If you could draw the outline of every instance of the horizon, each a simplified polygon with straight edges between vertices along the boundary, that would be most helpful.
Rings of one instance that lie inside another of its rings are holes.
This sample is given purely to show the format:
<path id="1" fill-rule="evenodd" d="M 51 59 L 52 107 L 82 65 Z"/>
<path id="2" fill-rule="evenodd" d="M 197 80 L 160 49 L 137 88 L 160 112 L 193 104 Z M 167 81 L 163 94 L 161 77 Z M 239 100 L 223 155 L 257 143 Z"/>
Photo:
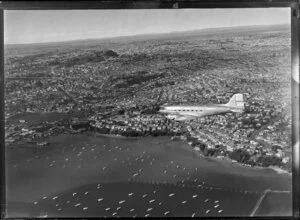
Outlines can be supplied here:
<path id="1" fill-rule="evenodd" d="M 8 43 L 4 43 L 4 45 L 9 46 L 16 46 L 35 45 L 52 44 L 67 43 L 72 42 L 87 41 L 92 40 L 90 41 L 97 40 L 107 40 L 120 38 L 135 37 L 148 36 L 148 35 L 152 36 L 159 35 L 164 35 L 173 34 L 171 33 L 177 34 L 189 32 L 195 32 L 216 29 L 220 29 L 220 30 L 224 29 L 228 29 L 230 30 L 242 28 L 251 27 L 259 28 L 264 27 L 286 26 L 287 26 L 291 25 L 288 23 L 284 23 L 280 24 L 262 25 L 250 25 L 244 26 L 246 25 L 236 26 L 216 27 L 209 28 L 195 29 L 180 31 L 163 32 L 155 33 L 156 32 L 149 33 L 145 33 L 130 35 L 124 35 L 108 37 L 98 38 L 88 38 L 71 40 L 55 41 L 44 42 L 30 43 L 12 44 Z"/>
<path id="2" fill-rule="evenodd" d="M 4 37 L 5 45 L 31 44 L 63 42 L 93 39 L 106 39 L 120 37 L 127 37 L 141 35 L 164 34 L 175 32 L 182 32 L 207 29 L 236 27 L 247 26 L 254 26 L 279 25 L 290 24 L 290 10 L 283 8 L 251 8 L 249 9 L 182 9 L 174 10 L 170 9 L 166 10 L 76 10 L 50 10 L 46 11 L 40 10 L 15 10 L 5 11 L 4 16 L 4 22 L 5 26 L 4 33 Z"/>

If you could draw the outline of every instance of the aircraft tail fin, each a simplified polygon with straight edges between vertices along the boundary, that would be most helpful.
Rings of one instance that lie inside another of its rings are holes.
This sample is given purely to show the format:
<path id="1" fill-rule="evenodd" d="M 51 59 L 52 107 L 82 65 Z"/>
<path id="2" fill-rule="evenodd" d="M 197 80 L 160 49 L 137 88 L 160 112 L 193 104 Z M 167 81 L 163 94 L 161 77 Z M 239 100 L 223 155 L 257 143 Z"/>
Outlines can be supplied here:
<path id="1" fill-rule="evenodd" d="M 227 104 L 225 104 L 226 106 L 235 108 L 237 111 L 241 111 L 244 110 L 244 103 L 243 94 L 239 94 L 241 93 L 237 94 L 234 94 Z"/>

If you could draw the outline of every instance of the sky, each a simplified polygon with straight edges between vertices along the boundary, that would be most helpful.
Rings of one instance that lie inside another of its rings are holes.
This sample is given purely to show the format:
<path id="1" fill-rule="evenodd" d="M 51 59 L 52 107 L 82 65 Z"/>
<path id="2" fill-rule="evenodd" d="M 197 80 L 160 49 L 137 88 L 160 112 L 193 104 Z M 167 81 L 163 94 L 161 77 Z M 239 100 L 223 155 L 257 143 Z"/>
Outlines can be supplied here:
<path id="1" fill-rule="evenodd" d="M 130 10 L 7 10 L 4 14 L 4 34 L 5 44 L 19 44 L 34 43 L 55 42 L 73 40 L 122 36 L 127 36 L 140 34 L 161 33 L 166 33 L 174 31 L 178 31 L 193 30 L 207 28 L 258 25 L 290 24 L 290 8 L 252 8 L 250 9 L 172 9 Z"/>

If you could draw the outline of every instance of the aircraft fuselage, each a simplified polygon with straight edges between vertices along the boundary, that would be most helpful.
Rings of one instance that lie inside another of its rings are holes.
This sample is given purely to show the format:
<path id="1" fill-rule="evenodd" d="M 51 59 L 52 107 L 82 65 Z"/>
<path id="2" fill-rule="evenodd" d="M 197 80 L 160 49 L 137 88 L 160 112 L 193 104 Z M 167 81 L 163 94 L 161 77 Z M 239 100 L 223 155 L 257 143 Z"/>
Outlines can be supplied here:
<path id="1" fill-rule="evenodd" d="M 199 105 L 198 106 L 182 105 L 166 106 L 162 106 L 159 112 L 164 113 L 162 114 L 167 114 L 167 118 L 178 120 L 178 121 L 195 119 L 195 118 L 212 115 L 229 113 L 230 112 L 243 112 L 244 110 L 244 103 L 243 94 L 234 94 L 228 102 L 229 103 L 223 104 Z"/>
<path id="2" fill-rule="evenodd" d="M 181 121 L 182 120 L 194 119 L 195 118 L 207 116 L 219 114 L 223 114 L 231 112 L 240 112 L 241 110 L 242 109 L 228 106 L 221 104 L 217 104 L 215 105 L 192 106 L 185 106 L 181 105 L 175 106 L 164 106 L 158 111 L 164 114 L 167 114 L 167 118 Z"/>

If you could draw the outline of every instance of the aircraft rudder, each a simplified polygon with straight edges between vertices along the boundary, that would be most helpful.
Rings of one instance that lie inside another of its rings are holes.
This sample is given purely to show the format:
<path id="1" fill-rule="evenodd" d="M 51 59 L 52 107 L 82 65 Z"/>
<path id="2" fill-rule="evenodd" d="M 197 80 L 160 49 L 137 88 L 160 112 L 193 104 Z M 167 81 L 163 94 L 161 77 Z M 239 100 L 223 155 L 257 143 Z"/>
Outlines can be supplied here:
<path id="1" fill-rule="evenodd" d="M 235 94 L 234 94 L 226 105 L 229 106 L 233 107 L 244 108 L 244 101 L 243 94 L 239 93 Z"/>

